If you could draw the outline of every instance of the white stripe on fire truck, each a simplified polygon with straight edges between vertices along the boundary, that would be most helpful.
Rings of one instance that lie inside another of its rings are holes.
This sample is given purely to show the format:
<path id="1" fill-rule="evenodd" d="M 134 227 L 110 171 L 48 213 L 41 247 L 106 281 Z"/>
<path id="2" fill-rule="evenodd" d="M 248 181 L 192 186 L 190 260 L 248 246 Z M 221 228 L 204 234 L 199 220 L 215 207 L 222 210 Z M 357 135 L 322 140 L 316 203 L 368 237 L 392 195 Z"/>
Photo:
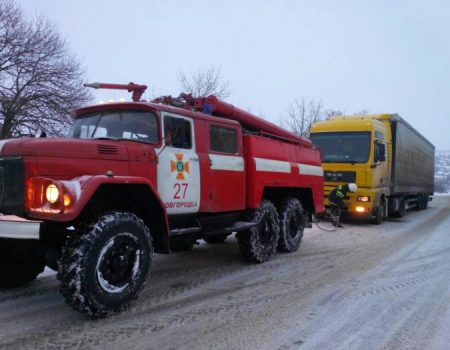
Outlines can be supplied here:
<path id="1" fill-rule="evenodd" d="M 299 172 L 299 174 L 304 175 L 321 176 L 322 178 L 323 174 L 323 170 L 322 167 L 318 166 L 314 166 L 305 164 L 298 164 Z"/>
<path id="2" fill-rule="evenodd" d="M 222 170 L 242 172 L 244 171 L 244 161 L 242 157 L 236 156 L 219 155 L 213 154 L 208 154 L 211 162 L 211 170 Z"/>
<path id="3" fill-rule="evenodd" d="M 256 170 L 259 171 L 277 172 L 284 173 L 290 173 L 291 171 L 291 166 L 290 162 L 281 161 L 262 158 L 258 158 L 254 158 L 256 165 Z"/>

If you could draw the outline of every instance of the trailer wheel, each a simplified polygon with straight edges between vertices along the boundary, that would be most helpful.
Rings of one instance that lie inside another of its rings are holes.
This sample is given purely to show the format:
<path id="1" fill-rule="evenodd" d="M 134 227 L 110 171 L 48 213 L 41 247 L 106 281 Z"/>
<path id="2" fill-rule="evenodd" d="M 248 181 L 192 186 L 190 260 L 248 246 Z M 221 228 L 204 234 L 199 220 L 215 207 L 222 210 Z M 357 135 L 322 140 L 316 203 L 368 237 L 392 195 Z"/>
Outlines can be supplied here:
<path id="1" fill-rule="evenodd" d="M 227 239 L 228 235 L 229 234 L 219 234 L 215 235 L 205 235 L 203 238 L 203 240 L 210 244 L 217 244 L 222 243 Z"/>
<path id="2" fill-rule="evenodd" d="M 301 202 L 295 198 L 286 198 L 281 205 L 279 213 L 280 221 L 280 235 L 278 243 L 278 250 L 289 253 L 297 251 L 301 243 L 304 229 L 304 211 Z"/>
<path id="3" fill-rule="evenodd" d="M 148 279 L 152 260 L 153 248 L 151 236 L 148 228 L 142 220 L 132 213 L 122 212 L 109 212 L 100 217 L 96 222 L 89 226 L 83 235 L 70 237 L 63 248 L 59 265 L 58 278 L 61 282 L 60 290 L 67 303 L 77 310 L 98 317 L 105 317 L 124 310 L 128 307 L 131 300 L 136 298 Z"/>
<path id="4" fill-rule="evenodd" d="M 0 239 L 0 287 L 5 288 L 14 288 L 26 285 L 34 280 L 44 269 L 45 265 L 45 261 L 43 257 L 39 252 L 37 248 L 37 242 L 25 240 Z"/>
<path id="5" fill-rule="evenodd" d="M 268 200 L 263 200 L 260 208 L 253 211 L 249 216 L 249 220 L 257 224 L 250 229 L 238 232 L 237 237 L 239 248 L 245 259 L 251 262 L 260 263 L 270 260 L 277 247 L 279 235 L 279 221 L 276 209 L 273 203 Z"/>
<path id="6" fill-rule="evenodd" d="M 378 225 L 382 223 L 384 219 L 384 206 L 385 205 L 381 204 L 377 207 L 375 214 L 375 216 L 372 220 L 372 223 Z"/>

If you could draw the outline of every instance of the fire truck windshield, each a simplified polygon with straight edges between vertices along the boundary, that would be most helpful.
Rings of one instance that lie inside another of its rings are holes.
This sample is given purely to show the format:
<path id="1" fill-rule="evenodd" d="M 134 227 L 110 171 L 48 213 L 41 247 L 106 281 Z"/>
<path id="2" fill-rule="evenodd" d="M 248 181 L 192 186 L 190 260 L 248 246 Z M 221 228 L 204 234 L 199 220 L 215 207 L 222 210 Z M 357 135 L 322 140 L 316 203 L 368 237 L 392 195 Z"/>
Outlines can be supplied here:
<path id="1" fill-rule="evenodd" d="M 152 112 L 146 111 L 124 110 L 111 110 L 86 114 L 77 118 L 68 133 L 68 137 L 73 138 L 92 139 L 96 139 L 100 138 L 104 139 L 131 140 L 152 143 L 158 143 L 158 125 L 156 117 Z"/>
<path id="2" fill-rule="evenodd" d="M 312 133 L 310 136 L 312 143 L 318 145 L 320 148 L 322 162 L 327 163 L 365 163 L 369 160 L 370 146 L 370 132 L 321 132 L 317 133 Z"/>

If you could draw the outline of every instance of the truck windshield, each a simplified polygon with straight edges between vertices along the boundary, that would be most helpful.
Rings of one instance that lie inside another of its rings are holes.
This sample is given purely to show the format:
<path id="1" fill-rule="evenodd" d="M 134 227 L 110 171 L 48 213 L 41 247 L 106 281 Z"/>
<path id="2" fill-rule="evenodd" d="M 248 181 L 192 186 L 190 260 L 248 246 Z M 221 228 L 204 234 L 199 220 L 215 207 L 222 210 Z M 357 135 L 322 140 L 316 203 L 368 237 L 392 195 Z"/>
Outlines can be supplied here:
<path id="1" fill-rule="evenodd" d="M 84 115 L 75 119 L 74 123 L 68 133 L 68 138 L 94 139 L 99 138 L 142 141 L 143 142 L 154 143 L 158 143 L 158 130 L 156 117 L 152 112 L 146 111 L 122 110 L 111 110 L 109 111 L 97 112 Z"/>
<path id="2" fill-rule="evenodd" d="M 312 142 L 320 147 L 322 162 L 327 163 L 365 163 L 369 160 L 370 146 L 370 132 L 321 132 L 319 133 L 312 133 L 310 137 Z"/>

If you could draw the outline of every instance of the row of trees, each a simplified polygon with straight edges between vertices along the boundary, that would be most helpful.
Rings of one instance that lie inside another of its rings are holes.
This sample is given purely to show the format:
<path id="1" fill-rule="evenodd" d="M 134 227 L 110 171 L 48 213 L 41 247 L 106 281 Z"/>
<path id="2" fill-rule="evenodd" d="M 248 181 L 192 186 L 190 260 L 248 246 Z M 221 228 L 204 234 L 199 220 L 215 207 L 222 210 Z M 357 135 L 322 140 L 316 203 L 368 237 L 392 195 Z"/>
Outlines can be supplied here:
<path id="1" fill-rule="evenodd" d="M 60 136 L 64 134 L 71 122 L 68 111 L 87 104 L 92 98 L 91 93 L 82 85 L 85 80 L 85 72 L 53 25 L 41 17 L 28 20 L 13 0 L 0 0 L 0 138 L 20 137 L 33 135 L 37 130 L 41 130 L 52 136 Z M 294 101 L 287 109 L 287 115 L 279 122 L 299 135 L 308 137 L 312 123 L 343 113 L 333 110 L 325 110 L 323 101 L 302 98 Z M 204 70 L 199 70 L 188 75 L 180 72 L 178 79 L 182 91 L 197 96 L 207 96 L 213 94 L 224 100 L 230 95 L 229 84 L 221 78 L 219 68 L 212 66 Z"/>
<path id="2" fill-rule="evenodd" d="M 28 21 L 19 7 L 11 0 L 0 0 L 0 138 L 28 136 L 40 129 L 51 135 L 62 135 L 65 131 L 70 122 L 68 111 L 90 102 L 91 96 L 88 90 L 82 86 L 84 75 L 83 69 L 68 48 L 65 42 L 51 24 L 44 19 L 39 17 Z"/>

